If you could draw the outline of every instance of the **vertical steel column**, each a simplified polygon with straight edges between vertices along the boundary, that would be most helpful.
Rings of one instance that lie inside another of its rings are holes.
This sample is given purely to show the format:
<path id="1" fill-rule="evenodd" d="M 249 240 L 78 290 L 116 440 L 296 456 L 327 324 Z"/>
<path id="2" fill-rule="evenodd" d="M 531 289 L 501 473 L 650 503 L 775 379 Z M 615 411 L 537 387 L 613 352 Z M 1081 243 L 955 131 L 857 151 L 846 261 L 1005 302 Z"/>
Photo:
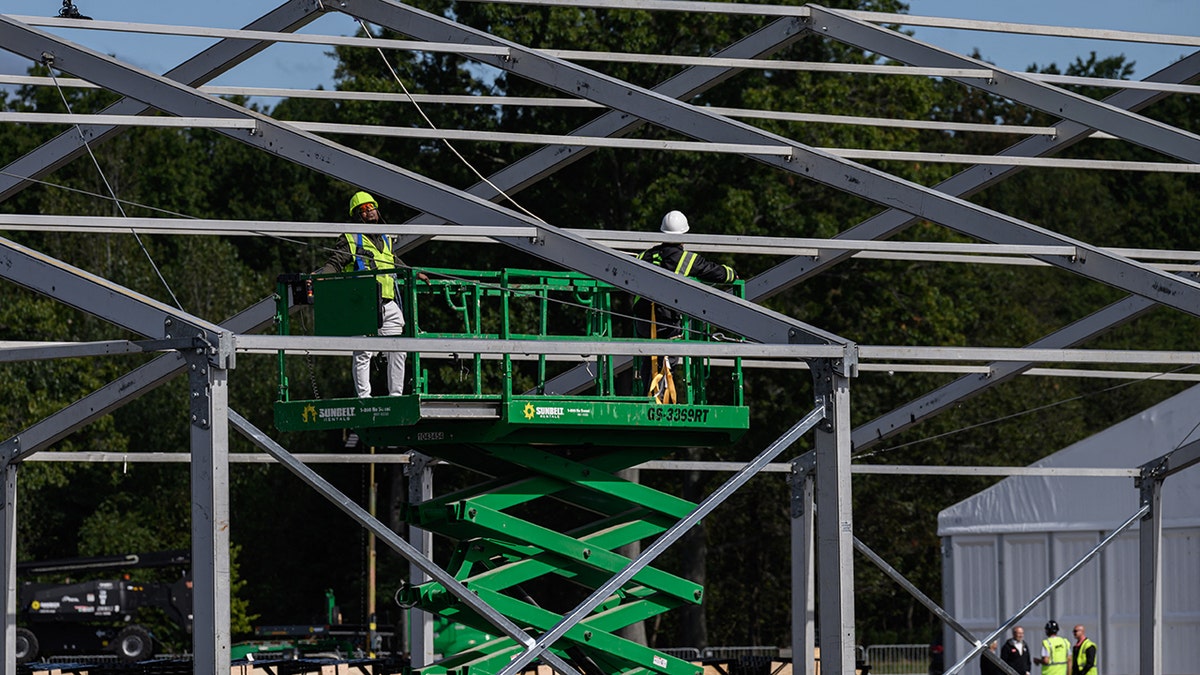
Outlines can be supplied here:
<path id="1" fill-rule="evenodd" d="M 942 540 L 941 545 L 942 593 L 943 604 L 947 607 L 958 608 L 958 598 L 956 597 L 954 581 L 955 574 L 953 564 L 950 562 L 953 556 L 953 537 L 947 537 Z M 958 645 L 952 634 L 952 629 L 944 624 L 942 629 L 943 665 L 947 657 L 957 658 Z"/>
<path id="2" fill-rule="evenodd" d="M 228 374 L 225 368 L 211 364 L 205 349 L 198 348 L 185 355 L 188 362 L 191 409 L 192 564 L 194 584 L 194 619 L 193 644 L 195 673 L 218 673 L 230 668 L 230 596 L 228 442 Z"/>
<path id="3" fill-rule="evenodd" d="M 816 464 L 816 489 L 817 575 L 820 579 L 818 624 L 820 633 L 822 672 L 826 675 L 855 675 L 855 648 L 853 588 L 853 532 L 850 470 L 851 438 L 849 377 L 841 371 L 841 365 L 825 360 L 811 363 L 816 392 L 825 405 L 825 420 L 817 426 L 815 438 Z"/>
<path id="4" fill-rule="evenodd" d="M 3 512 L 0 516 L 0 562 L 3 566 L 4 582 L 0 587 L 0 605 L 3 609 L 3 614 L 0 619 L 0 671 L 7 675 L 16 675 L 16 556 L 16 530 L 17 464 L 5 458 L 0 466 L 4 491 L 2 504 Z"/>
<path id="5" fill-rule="evenodd" d="M 798 675 L 814 675 L 815 632 L 814 627 L 815 616 L 814 549 L 813 545 L 814 527 L 814 501 L 813 454 L 807 453 L 792 461 L 791 484 L 791 546 L 792 568 L 791 588 L 793 609 L 791 631 L 792 657 L 792 672 Z"/>
<path id="6" fill-rule="evenodd" d="M 374 532 L 367 532 L 367 562 L 368 566 L 367 599 L 367 608 L 368 634 L 367 644 L 368 658 L 375 658 L 376 652 L 380 650 L 376 647 L 377 637 L 377 615 L 376 598 L 377 576 L 377 561 L 376 538 Z M 369 488 L 368 507 L 369 512 L 372 517 L 377 517 L 377 500 L 376 465 L 372 462 L 369 467 L 368 490 Z M 370 454 L 375 455 L 375 447 L 370 447 Z"/>
<path id="7" fill-rule="evenodd" d="M 433 663 L 433 626 L 432 615 L 417 608 L 410 608 L 409 613 L 408 629 L 411 637 L 411 665 L 415 668 L 425 667 Z M 410 452 L 410 463 L 404 468 L 408 478 L 408 504 L 420 504 L 433 498 L 432 458 L 416 452 Z M 431 559 L 432 553 L 432 532 L 410 525 L 408 538 L 411 545 L 425 557 Z M 430 580 L 429 575 L 416 565 L 411 565 L 409 580 L 414 587 Z"/>
<path id="8" fill-rule="evenodd" d="M 539 636 L 534 645 L 513 659 L 500 671 L 498 675 L 518 675 L 524 667 L 540 656 L 545 659 L 546 650 L 593 611 L 613 593 L 651 563 L 669 547 L 728 498 L 781 453 L 789 448 L 805 433 L 824 419 L 826 408 L 820 404 L 701 502 L 685 517 L 669 527 L 635 559 L 629 562 L 618 574 L 596 589 L 580 604 L 567 614 L 550 630 Z"/>
<path id="9" fill-rule="evenodd" d="M 1162 571 L 1161 544 L 1162 528 L 1161 503 L 1162 481 L 1156 478 L 1143 478 L 1140 485 L 1142 505 L 1149 510 L 1142 518 L 1139 531 L 1140 562 L 1139 653 L 1140 672 L 1144 675 L 1162 675 L 1162 590 L 1161 585 Z"/>

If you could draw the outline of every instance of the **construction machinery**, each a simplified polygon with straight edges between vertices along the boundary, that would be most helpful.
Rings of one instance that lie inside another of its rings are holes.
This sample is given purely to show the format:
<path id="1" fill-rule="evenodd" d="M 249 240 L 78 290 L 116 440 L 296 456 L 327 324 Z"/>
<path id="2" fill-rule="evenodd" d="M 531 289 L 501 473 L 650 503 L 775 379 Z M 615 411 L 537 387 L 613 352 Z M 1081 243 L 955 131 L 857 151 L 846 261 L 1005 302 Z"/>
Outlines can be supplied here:
<path id="1" fill-rule="evenodd" d="M 192 581 L 186 570 L 191 561 L 188 551 L 163 552 L 17 563 L 18 576 L 61 575 L 71 573 L 90 575 L 99 571 L 160 567 L 180 567 L 184 570 L 176 581 L 168 582 L 133 581 L 124 573 L 117 578 L 53 583 L 26 581 L 20 585 L 18 595 L 18 616 L 23 625 L 16 629 L 16 658 L 18 663 L 29 663 L 40 656 L 111 651 L 123 662 L 136 662 L 152 657 L 156 647 L 152 631 L 137 622 L 139 609 L 148 608 L 160 610 L 190 635 L 192 628 Z"/>
<path id="2" fill-rule="evenodd" d="M 622 477 L 622 472 L 686 448 L 733 444 L 749 427 L 749 409 L 744 405 L 740 359 L 679 358 L 675 402 L 636 380 L 623 386 L 623 371 L 630 358 L 613 349 L 589 357 L 583 347 L 564 357 L 564 343 L 630 342 L 629 296 L 619 288 L 577 273 L 530 270 L 473 271 L 423 268 L 426 282 L 412 269 L 280 277 L 278 323 L 281 334 L 291 334 L 290 304 L 311 304 L 315 336 L 364 336 L 377 331 L 378 274 L 395 274 L 407 321 L 405 336 L 430 341 L 408 359 L 414 382 L 405 395 L 364 398 L 318 398 L 294 398 L 289 382 L 298 366 L 279 353 L 280 388 L 275 410 L 275 427 L 287 431 L 347 429 L 378 451 L 415 449 L 426 456 L 463 467 L 482 476 L 477 484 L 404 507 L 408 523 L 454 541 L 454 551 L 446 570 L 497 612 L 536 635 L 553 629 L 576 602 L 602 586 L 631 562 L 621 549 L 659 536 L 696 509 L 693 503 Z M 622 629 L 678 607 L 701 603 L 705 591 L 699 584 L 661 569 L 646 565 L 549 649 L 589 674 L 647 673 L 698 675 L 700 666 L 619 636 Z M 525 647 L 504 635 L 468 647 L 415 670 L 432 675 L 497 673 Z M 494 635 L 497 630 L 437 582 L 401 587 L 397 602 Z M 740 338 L 716 334 L 709 325 L 685 317 L 682 341 L 662 341 L 667 356 L 690 341 Z M 582 367 L 591 381 L 581 394 L 552 393 L 552 378 Z M 516 345 L 503 354 L 471 353 L 471 346 L 498 339 Z M 743 287 L 737 282 L 726 290 L 740 295 Z"/>

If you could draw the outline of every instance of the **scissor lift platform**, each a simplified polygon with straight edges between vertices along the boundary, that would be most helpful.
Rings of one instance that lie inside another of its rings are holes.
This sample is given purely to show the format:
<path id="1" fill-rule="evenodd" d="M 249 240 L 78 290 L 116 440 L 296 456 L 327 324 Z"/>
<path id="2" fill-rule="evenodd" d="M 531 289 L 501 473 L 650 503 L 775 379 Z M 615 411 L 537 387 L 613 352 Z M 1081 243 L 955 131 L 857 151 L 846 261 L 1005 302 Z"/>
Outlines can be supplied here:
<path id="1" fill-rule="evenodd" d="M 438 356 L 431 351 L 409 356 L 415 394 L 401 396 L 291 400 L 284 354 L 279 358 L 280 398 L 275 404 L 275 425 L 281 431 L 352 429 L 368 446 L 408 448 L 487 476 L 482 483 L 403 508 L 405 521 L 458 542 L 446 570 L 504 616 L 535 634 L 552 629 L 564 617 L 534 600 L 540 588 L 555 589 L 565 581 L 586 590 L 598 589 L 630 562 L 621 548 L 661 535 L 694 510 L 694 503 L 623 478 L 621 472 L 686 447 L 728 446 L 749 430 L 749 408 L 744 405 L 740 360 L 722 367 L 722 385 L 709 392 L 714 367 L 703 358 L 683 359 L 675 372 L 687 382 L 677 402 L 660 403 L 653 397 L 619 394 L 613 356 L 589 358 L 589 395 L 542 394 L 554 371 L 566 368 L 543 357 L 521 363 L 508 354 L 489 361 L 477 354 Z M 511 270 L 488 273 L 425 269 L 431 281 L 418 283 L 414 269 L 333 275 L 294 275 L 281 280 L 280 297 L 312 297 L 317 335 L 363 335 L 374 331 L 378 274 L 397 274 L 410 337 L 574 341 L 620 340 L 615 306 L 625 292 L 576 273 Z M 696 665 L 619 637 L 623 628 L 704 598 L 700 584 L 647 565 L 549 649 L 591 675 L 700 675 Z M 494 675 L 525 647 L 503 636 L 416 670 L 422 675 Z M 398 591 L 398 601 L 484 631 L 495 629 L 435 581 Z M 707 339 L 707 325 L 685 323 L 685 335 Z M 289 333 L 289 316 L 281 299 L 279 331 Z M 455 326 L 456 330 L 428 330 L 433 325 Z M 440 371 L 428 372 L 441 359 Z"/>
<path id="2" fill-rule="evenodd" d="M 282 431 L 353 429 L 371 445 L 418 447 L 447 444 L 511 443 L 593 445 L 671 446 L 676 447 L 727 445 L 739 439 L 749 427 L 748 407 L 704 404 L 655 405 L 641 400 L 632 401 L 595 397 L 512 396 L 506 400 L 496 397 L 489 399 L 455 399 L 409 396 L 289 401 L 275 403 L 275 425 Z"/>

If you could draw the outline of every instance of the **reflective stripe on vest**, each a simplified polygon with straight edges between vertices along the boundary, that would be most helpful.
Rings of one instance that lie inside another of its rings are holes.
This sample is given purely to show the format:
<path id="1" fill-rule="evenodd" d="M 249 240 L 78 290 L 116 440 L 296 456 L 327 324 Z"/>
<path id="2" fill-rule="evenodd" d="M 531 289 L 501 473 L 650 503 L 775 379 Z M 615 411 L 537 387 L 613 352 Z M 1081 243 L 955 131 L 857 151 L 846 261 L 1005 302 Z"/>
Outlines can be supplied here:
<path id="1" fill-rule="evenodd" d="M 679 261 L 676 266 L 675 273 L 689 276 L 692 268 L 697 258 L 697 254 L 688 252 L 685 251 L 681 256 Z"/>
<path id="2" fill-rule="evenodd" d="M 352 262 L 345 267 L 344 271 L 360 271 L 395 268 L 395 263 L 390 238 L 383 236 L 384 248 L 381 250 L 377 248 L 372 240 L 362 234 L 349 234 L 345 236 L 354 256 Z M 392 274 L 376 275 L 376 280 L 380 287 L 381 298 L 392 300 L 395 296 L 395 280 Z"/>
<path id="3" fill-rule="evenodd" d="M 675 273 L 688 276 L 697 258 L 697 254 L 684 251 L 680 257 L 674 270 Z M 662 267 L 663 260 L 661 251 L 653 249 L 656 252 L 647 261 L 656 266 Z M 645 255 L 649 250 L 639 253 L 636 257 L 640 260 L 646 260 Z M 635 296 L 634 300 L 634 304 L 642 300 L 641 296 Z"/>
<path id="4" fill-rule="evenodd" d="M 1043 647 L 1050 657 L 1050 663 L 1042 666 L 1042 675 L 1067 675 L 1071 649 L 1069 642 L 1064 638 L 1057 636 L 1051 636 L 1042 641 Z"/>

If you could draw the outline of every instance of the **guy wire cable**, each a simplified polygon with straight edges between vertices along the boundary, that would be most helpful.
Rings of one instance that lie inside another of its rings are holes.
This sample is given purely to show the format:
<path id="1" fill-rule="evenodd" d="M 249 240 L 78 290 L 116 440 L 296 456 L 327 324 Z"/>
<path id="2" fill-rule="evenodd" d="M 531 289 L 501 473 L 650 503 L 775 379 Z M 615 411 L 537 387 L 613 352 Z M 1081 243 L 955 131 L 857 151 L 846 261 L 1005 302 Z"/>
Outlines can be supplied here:
<path id="1" fill-rule="evenodd" d="M 43 180 L 6 171 L 0 170 L 0 175 L 7 176 L 21 180 L 82 195 L 111 201 L 182 219 L 201 220 L 196 216 L 178 212 L 127 199 L 116 198 L 59 183 Z M 264 232 L 256 230 L 246 230 L 246 232 L 307 248 L 315 245 L 309 243 L 277 234 Z M 332 252 L 332 248 L 322 247 Z"/>
<path id="2" fill-rule="evenodd" d="M 524 207 L 508 194 L 493 183 L 479 172 L 448 140 L 443 138 L 442 141 L 451 152 L 480 180 L 489 186 L 505 199 L 522 212 L 540 222 L 546 221 Z M 414 98 L 391 64 L 382 48 L 378 47 L 376 49 L 387 68 L 417 111 L 431 129 L 439 129 L 426 114 Z M 363 20 L 359 19 L 359 24 L 368 37 L 375 37 Z M 608 311 L 611 316 L 635 320 L 636 316 L 626 315 L 613 311 Z M 551 299 L 549 300 L 565 305 L 571 305 L 586 309 L 583 305 L 563 300 Z M 703 332 L 689 327 L 688 332 L 694 334 L 704 334 Z M 512 291 L 516 294 L 522 294 L 518 291 Z"/>
<path id="3" fill-rule="evenodd" d="M 443 138 L 442 142 L 473 174 L 522 212 L 540 222 L 545 222 L 544 220 L 525 208 L 478 171 L 447 139 Z M 425 113 L 409 91 L 396 71 L 390 63 L 382 48 L 376 47 L 377 51 L 405 95 L 427 124 L 430 129 L 438 130 L 438 128 Z M 366 35 L 372 38 L 375 37 L 363 20 L 359 19 L 359 23 Z"/>
<path id="4" fill-rule="evenodd" d="M 852 454 L 852 459 L 862 459 L 904 448 L 910 446 L 946 437 L 985 426 L 1053 408 L 1064 404 L 1105 393 L 1136 384 L 1148 382 L 1164 376 L 1195 368 L 1196 364 L 1187 364 L 1166 372 L 1156 373 L 1144 378 L 1132 380 L 1070 397 L 1033 408 L 977 423 L 931 436 L 861 454 Z M 1199 421 L 1192 431 L 1200 427 Z"/>
<path id="5" fill-rule="evenodd" d="M 74 127 L 79 135 L 80 139 L 92 160 L 105 187 L 109 192 L 114 203 L 123 218 L 127 217 L 125 211 L 111 186 L 79 125 L 77 123 Z M 129 229 L 174 303 L 179 309 L 185 311 L 181 304 L 165 279 L 136 230 Z M 70 104 L 54 73 L 51 63 L 45 63 L 57 90 L 68 112 L 73 114 Z"/>
<path id="6" fill-rule="evenodd" d="M 58 187 L 69 190 L 114 201 L 123 217 L 126 215 L 121 203 L 125 203 L 184 218 L 195 218 L 195 217 L 126 200 L 122 200 L 117 197 L 109 184 L 80 129 L 80 135 L 107 188 L 112 196 L 107 196 L 35 179 L 30 177 L 20 176 L 0 171 L 2 173 L 41 184 Z M 458 152 L 449 141 L 442 139 L 446 146 L 482 181 L 490 186 L 521 211 L 540 222 L 546 222 L 522 206 L 506 193 L 492 183 L 472 166 L 469 161 Z M 419 113 L 431 128 L 437 128 L 415 101 L 400 77 L 387 59 L 382 49 L 377 48 L 387 67 Z M 636 316 L 610 310 L 605 312 L 566 300 L 554 298 L 546 298 L 551 302 L 566 306 L 570 306 L 591 311 L 601 311 L 614 317 L 631 320 L 636 320 Z M 315 248 L 326 251 L 334 251 L 332 247 L 316 243 L 298 241 L 278 235 L 259 233 L 259 234 L 297 245 Z M 179 303 L 148 252 L 142 242 L 138 233 L 131 228 L 132 232 L 163 283 L 178 307 Z M 69 112 L 72 111 L 56 78 L 51 69 L 51 75 Z M 714 334 L 688 327 L 687 332 L 693 335 L 704 335 L 712 338 Z M 535 293 L 511 290 L 516 295 L 527 295 L 534 298 Z M 358 21 L 367 35 L 372 35 L 364 22 Z M 442 278 L 453 279 L 451 275 L 439 274 Z M 412 268 L 408 265 L 399 265 L 396 267 Z M 480 283 L 481 286 L 491 286 L 488 284 Z M 499 290 L 499 285 L 494 287 Z"/>

